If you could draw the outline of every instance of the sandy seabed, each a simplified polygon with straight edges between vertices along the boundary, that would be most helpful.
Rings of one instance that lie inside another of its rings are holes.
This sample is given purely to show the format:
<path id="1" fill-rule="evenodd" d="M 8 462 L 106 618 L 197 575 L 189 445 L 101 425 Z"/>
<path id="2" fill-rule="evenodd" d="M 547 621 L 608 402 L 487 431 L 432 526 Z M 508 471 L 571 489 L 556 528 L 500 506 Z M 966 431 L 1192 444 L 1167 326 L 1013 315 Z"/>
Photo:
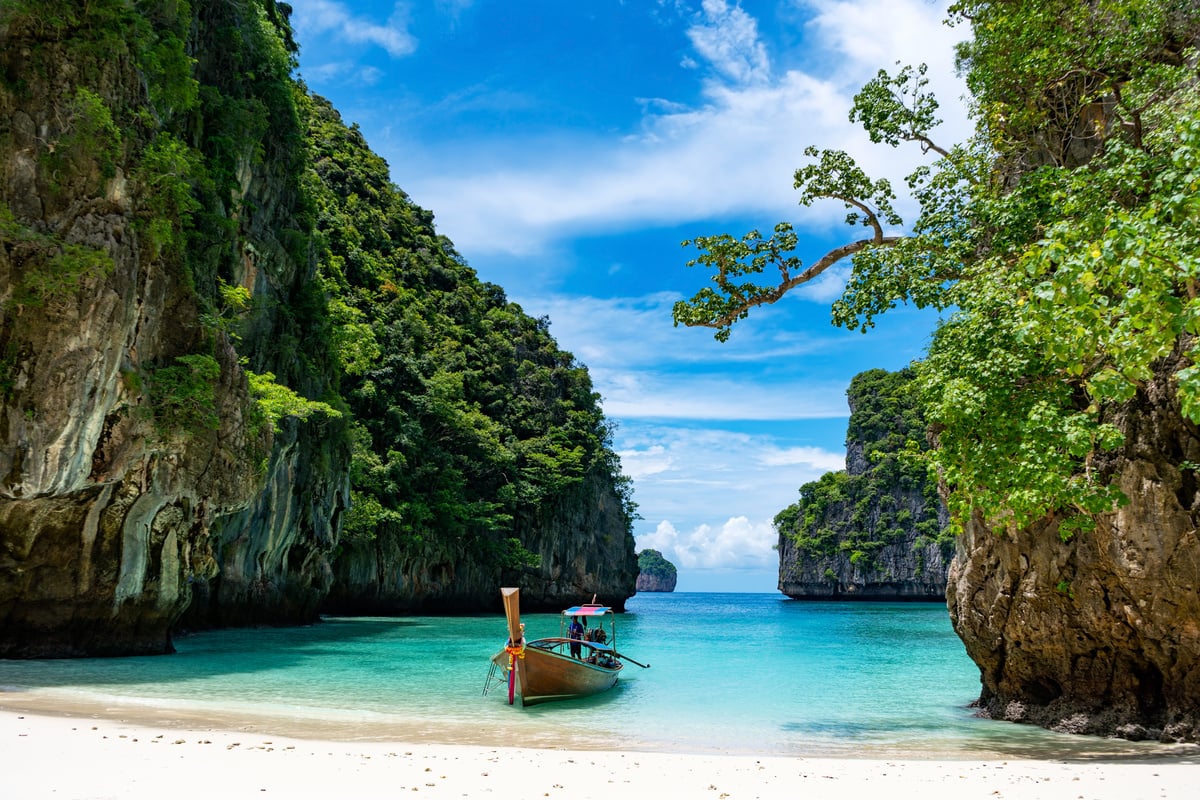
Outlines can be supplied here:
<path id="1" fill-rule="evenodd" d="M 0 708 L 0 797 L 15 800 L 34 798 L 205 798 L 558 798 L 580 800 L 810 798 L 921 798 L 1031 798 L 1062 800 L 1194 798 L 1200 790 L 1200 761 L 1195 754 L 1149 760 L 1089 760 L 1064 762 L 1020 759 L 960 760 L 819 758 L 555 749 L 407 741 L 386 742 L 293 738 L 238 727 L 236 719 L 214 728 L 201 723 L 164 725 L 115 719 L 70 709 L 26 711 Z"/>

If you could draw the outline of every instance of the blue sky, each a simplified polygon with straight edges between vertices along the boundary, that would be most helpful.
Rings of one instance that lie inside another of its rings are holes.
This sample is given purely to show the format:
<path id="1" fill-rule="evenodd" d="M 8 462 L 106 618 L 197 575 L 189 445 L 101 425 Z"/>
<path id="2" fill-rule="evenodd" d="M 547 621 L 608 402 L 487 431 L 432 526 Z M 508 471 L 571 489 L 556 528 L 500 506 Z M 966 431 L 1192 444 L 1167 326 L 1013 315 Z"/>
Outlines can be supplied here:
<path id="1" fill-rule="evenodd" d="M 767 230 L 783 219 L 794 223 L 803 236 L 800 253 L 807 262 L 860 233 L 845 228 L 840 203 L 798 207 L 791 179 L 807 145 L 846 149 L 875 177 L 890 177 L 895 187 L 922 158 L 918 150 L 873 145 L 847 118 L 853 94 L 881 68 L 926 62 L 945 122 L 935 138 L 944 146 L 967 138 L 962 86 L 953 73 L 953 46 L 965 31 L 943 25 L 945 0 L 427 0 L 292 0 L 302 79 L 360 127 L 373 149 L 389 162 L 394 182 L 436 217 L 437 225 L 484 280 L 497 283 L 532 316 L 549 316 L 556 341 L 588 366 L 608 416 L 619 424 L 615 442 L 643 517 L 635 526 L 638 548 L 659 548 L 679 569 L 678 591 L 776 591 L 778 567 L 772 516 L 796 499 L 799 486 L 844 465 L 845 392 L 852 375 L 869 368 L 899 369 L 923 353 L 936 316 L 904 307 L 891 312 L 867 335 L 832 327 L 828 305 L 840 292 L 846 272 L 838 268 L 736 326 L 729 343 L 717 343 L 709 330 L 672 327 L 670 306 L 705 285 L 706 275 L 683 265 L 696 254 L 679 243 L 699 235 Z"/>

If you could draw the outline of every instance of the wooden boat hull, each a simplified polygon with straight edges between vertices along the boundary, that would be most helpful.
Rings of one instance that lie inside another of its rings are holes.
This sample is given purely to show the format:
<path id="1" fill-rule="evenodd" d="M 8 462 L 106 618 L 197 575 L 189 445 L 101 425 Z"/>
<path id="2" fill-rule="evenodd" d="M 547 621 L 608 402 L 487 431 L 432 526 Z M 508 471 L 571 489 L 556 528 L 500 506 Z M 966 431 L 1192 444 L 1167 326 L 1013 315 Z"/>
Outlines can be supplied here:
<path id="1" fill-rule="evenodd" d="M 581 641 L 574 642 L 581 650 L 582 659 L 570 655 L 571 639 L 547 638 L 525 643 L 519 612 L 518 589 L 505 587 L 502 591 L 509 633 L 509 644 L 492 658 L 493 662 L 509 672 L 509 702 L 514 703 L 518 697 L 522 705 L 530 705 L 551 700 L 592 695 L 609 689 L 615 684 L 623 665 L 612 650 L 604 645 Z"/>
<path id="2" fill-rule="evenodd" d="M 615 667 L 606 667 L 540 646 L 540 641 L 531 644 L 525 648 L 523 658 L 515 658 L 516 682 L 515 693 L 524 705 L 531 705 L 552 700 L 587 696 L 608 690 L 616 683 L 622 666 L 618 660 Z M 493 658 L 501 666 L 508 666 L 510 655 L 503 649 Z M 557 640 L 549 640 L 561 646 L 567 646 Z"/>

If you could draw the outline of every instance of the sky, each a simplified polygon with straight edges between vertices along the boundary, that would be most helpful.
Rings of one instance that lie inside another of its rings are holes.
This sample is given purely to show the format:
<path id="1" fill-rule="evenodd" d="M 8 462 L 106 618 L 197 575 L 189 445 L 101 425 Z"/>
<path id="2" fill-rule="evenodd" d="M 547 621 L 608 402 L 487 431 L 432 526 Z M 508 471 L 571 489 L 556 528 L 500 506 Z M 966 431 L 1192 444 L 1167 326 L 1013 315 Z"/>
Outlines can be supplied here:
<path id="1" fill-rule="evenodd" d="M 874 145 L 848 118 L 854 94 L 879 70 L 923 62 L 942 109 L 934 140 L 944 147 L 965 140 L 970 129 L 952 51 L 966 30 L 944 24 L 946 0 L 291 0 L 301 76 L 311 90 L 330 99 L 348 123 L 358 123 L 371 148 L 389 162 L 393 182 L 435 216 L 437 227 L 482 279 L 498 284 L 532 317 L 547 316 L 557 343 L 588 367 L 607 417 L 617 424 L 613 443 L 634 486 L 636 547 L 659 549 L 679 570 L 677 591 L 776 592 L 779 579 L 773 516 L 797 499 L 800 486 L 845 465 L 846 390 L 853 375 L 870 368 L 899 369 L 923 355 L 937 315 L 902 306 L 888 313 L 866 334 L 832 327 L 828 308 L 845 284 L 846 266 L 837 267 L 735 326 L 731 340 L 719 344 L 708 329 L 673 327 L 670 306 L 706 285 L 707 274 L 684 265 L 698 253 L 680 242 L 702 235 L 768 232 L 780 221 L 792 221 L 803 239 L 797 253 L 808 263 L 863 232 L 844 226 L 845 208 L 834 200 L 801 208 L 792 182 L 807 145 L 847 150 L 873 177 L 887 177 L 901 194 L 904 176 L 926 159 L 918 149 Z M 898 207 L 912 219 L 913 203 L 902 196 Z"/>

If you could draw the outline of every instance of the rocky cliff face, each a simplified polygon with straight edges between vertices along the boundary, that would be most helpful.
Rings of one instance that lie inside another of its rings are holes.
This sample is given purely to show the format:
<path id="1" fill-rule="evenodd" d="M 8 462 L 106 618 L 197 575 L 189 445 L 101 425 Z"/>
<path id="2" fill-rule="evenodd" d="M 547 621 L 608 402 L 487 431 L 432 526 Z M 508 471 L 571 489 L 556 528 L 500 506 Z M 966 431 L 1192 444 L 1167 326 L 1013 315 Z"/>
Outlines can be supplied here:
<path id="1" fill-rule="evenodd" d="M 0 24 L 0 345 L 3 363 L 0 413 L 0 656 L 128 654 L 170 651 L 169 632 L 196 597 L 221 597 L 220 612 L 207 602 L 192 606 L 192 623 L 312 620 L 330 573 L 322 555 L 332 547 L 337 514 L 346 502 L 345 449 L 326 423 L 290 423 L 275 437 L 249 391 L 242 358 L 258 370 L 292 371 L 287 353 L 268 353 L 266 343 L 297 335 L 294 316 L 268 312 L 255 314 L 237 351 L 229 328 L 211 321 L 215 277 L 245 288 L 249 299 L 265 309 L 284 307 L 312 277 L 312 264 L 288 257 L 276 235 L 293 213 L 295 198 L 275 174 L 279 158 L 252 159 L 253 140 L 235 155 L 237 188 L 207 214 L 216 235 L 192 237 L 186 218 L 200 211 L 180 195 L 161 190 L 155 159 L 174 158 L 181 172 L 199 156 L 181 144 L 219 121 L 198 108 L 187 118 L 173 120 L 157 84 L 138 68 L 137 11 L 99 2 L 90 9 L 9 6 Z M 222 53 L 216 41 L 235 33 L 249 39 L 263 34 L 256 14 L 198 6 L 196 20 L 174 21 L 192 33 L 191 50 Z M 220 101 L 233 67 L 216 61 L 197 65 L 198 86 Z M 333 469 L 320 473 L 305 466 L 320 451 Z M 188 245 L 216 252 L 208 263 L 188 255 Z M 165 23 L 148 37 L 168 37 L 174 27 Z"/>
<path id="2" fill-rule="evenodd" d="M 660 592 L 673 592 L 677 584 L 677 576 L 666 576 L 643 573 L 639 573 L 636 584 L 636 591 L 641 592 L 655 593 Z"/>
<path id="3" fill-rule="evenodd" d="M 992 717 L 1034 723 L 1062 731 L 1175 741 L 1200 740 L 1200 542 L 1197 537 L 1200 495 L 1195 469 L 1200 460 L 1200 431 L 1182 418 L 1171 379 L 1160 377 L 1146 386 L 1115 420 L 1126 436 L 1126 447 L 1101 468 L 1114 477 L 1130 503 L 1099 520 L 1097 528 L 1062 541 L 1054 517 L 1025 530 L 992 530 L 975 519 L 966 524 L 961 548 L 951 568 L 948 601 L 954 626 L 980 669 L 983 688 L 980 705 Z M 1177 360 L 1158 373 L 1169 376 L 1183 364 Z"/>
<path id="4" fill-rule="evenodd" d="M 634 542 L 623 502 L 610 477 L 599 470 L 592 470 L 583 480 L 542 504 L 535 513 L 518 522 L 518 534 L 525 547 L 537 555 L 539 566 L 506 571 L 502 577 L 503 585 L 518 585 L 521 589 L 522 609 L 558 612 L 568 606 L 590 601 L 595 594 L 598 601 L 621 612 L 627 599 L 636 593 L 637 561 Z"/>
<path id="5" fill-rule="evenodd" d="M 923 437 L 923 424 L 911 401 L 900 391 L 911 379 L 910 372 L 889 373 L 877 369 L 855 377 L 847 394 L 851 412 L 847 443 L 846 472 L 829 474 L 801 489 L 801 500 L 775 517 L 779 536 L 779 591 L 796 599 L 944 600 L 946 589 L 946 574 L 955 545 L 943 535 L 949 516 L 937 497 L 935 487 L 919 468 L 898 462 L 897 453 L 911 436 Z"/>
<path id="6" fill-rule="evenodd" d="M 398 287 L 406 275 L 425 272 L 451 310 L 485 297 L 514 326 L 546 331 L 506 302 L 499 287 L 482 285 L 432 228 L 432 217 L 386 183 L 386 166 L 370 153 L 372 190 L 347 200 L 343 185 L 362 179 L 362 171 L 336 179 L 337 159 L 326 157 L 322 173 L 305 145 L 308 99 L 292 79 L 286 4 L 197 0 L 191 4 L 14 0 L 0 6 L 0 658 L 169 652 L 172 628 L 312 622 L 323 609 L 380 612 L 496 608 L 501 581 L 520 584 L 531 607 L 559 608 L 598 593 L 614 607 L 633 594 L 636 571 L 624 492 L 601 436 L 604 426 L 583 369 L 566 353 L 519 375 L 516 363 L 486 364 L 505 386 L 522 379 L 595 425 L 597 470 L 580 476 L 536 475 L 520 485 L 528 512 L 489 519 L 513 529 L 458 529 L 395 539 L 339 541 L 351 499 L 351 394 L 378 396 L 385 416 L 411 434 L 413 408 L 449 409 L 445 416 L 475 420 L 481 400 L 449 397 L 476 363 L 436 361 L 440 344 L 411 298 L 429 294 L 429 286 Z M 368 305 L 382 293 L 391 300 L 380 327 L 398 337 L 385 359 L 367 347 L 366 314 L 341 302 L 341 323 L 332 319 L 319 242 L 327 237 L 351 249 L 336 254 L 347 272 L 394 261 L 395 275 L 345 288 Z M 395 406 L 358 370 L 351 390 L 339 339 L 372 365 L 430 363 L 439 406 L 412 380 Z M 330 223 L 340 202 L 362 208 L 361 196 L 389 207 L 363 216 L 384 221 L 378 252 Z M 462 479 L 478 496 L 437 500 L 462 515 L 495 509 L 508 475 L 496 468 L 487 472 L 500 488 Z M 478 458 L 464 446 L 423 471 L 429 485 L 445 490 Z M 546 435 L 539 457 L 558 442 L 555 417 L 525 436 Z M 491 396 L 499 424 L 530 423 Z M 389 466 L 388 485 L 408 482 L 414 467 Z M 488 319 L 492 338 L 516 351 L 503 326 Z M 407 521 L 417 515 L 384 508 L 382 517 Z M 419 360 L 403 348 L 417 338 L 425 349 Z M 329 113 L 345 139 L 362 139 Z M 390 456 L 397 443 L 383 435 L 378 446 Z M 501 574 L 511 549 L 517 575 Z M 567 384 L 581 397 L 554 395 Z M 426 503 L 418 490 L 406 509 Z"/>
<path id="7" fill-rule="evenodd" d="M 335 564 L 335 581 L 325 607 L 334 614 L 387 614 L 420 611 L 474 610 L 499 607 L 499 585 L 521 587 L 522 611 L 558 611 L 598 596 L 598 600 L 622 611 L 626 599 L 635 593 L 636 559 L 622 502 L 604 472 L 593 471 L 580 483 L 544 504 L 536 517 L 524 520 L 518 532 L 524 547 L 537 557 L 538 564 L 520 568 L 482 567 L 478 559 L 464 550 L 448 551 L 413 543 L 410 538 L 389 536 L 345 545 Z"/>
<path id="8" fill-rule="evenodd" d="M 337 546 L 339 517 L 348 503 L 348 482 L 344 469 L 326 472 L 320 465 L 345 464 L 346 454 L 337 431 L 321 430 L 332 423 L 287 421 L 275 439 L 263 486 L 250 503 L 216 519 L 210 531 L 215 543 L 212 573 L 192 577 L 191 602 L 177 624 L 182 628 L 201 628 L 265 624 L 275 625 L 308 623 L 317 620 L 333 577 L 330 562 Z"/>
<path id="9" fill-rule="evenodd" d="M 781 533 L 778 546 L 780 562 L 779 591 L 794 599 L 811 600 L 862 600 L 895 601 L 899 600 L 944 601 L 946 592 L 946 576 L 953 547 L 921 539 L 918 535 L 903 536 L 881 548 L 867 566 L 856 564 L 848 553 L 814 554 L 805 548 L 797 547 L 793 537 Z"/>

